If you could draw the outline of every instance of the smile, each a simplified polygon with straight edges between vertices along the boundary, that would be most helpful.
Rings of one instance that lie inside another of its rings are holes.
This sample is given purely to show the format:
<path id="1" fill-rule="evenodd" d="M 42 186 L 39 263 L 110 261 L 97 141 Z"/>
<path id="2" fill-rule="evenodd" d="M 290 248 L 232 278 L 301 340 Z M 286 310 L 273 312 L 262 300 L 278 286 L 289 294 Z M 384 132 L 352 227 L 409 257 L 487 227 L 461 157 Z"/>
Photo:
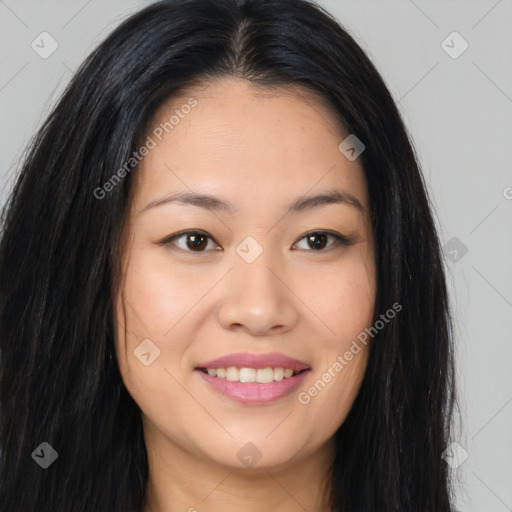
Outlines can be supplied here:
<path id="1" fill-rule="evenodd" d="M 195 373 L 201 377 L 215 392 L 234 401 L 248 405 L 262 405 L 272 402 L 289 395 L 298 388 L 307 375 L 311 372 L 311 368 L 307 363 L 286 355 L 278 353 L 258 354 L 254 353 L 236 353 L 223 356 L 207 362 L 202 362 L 195 367 Z"/>

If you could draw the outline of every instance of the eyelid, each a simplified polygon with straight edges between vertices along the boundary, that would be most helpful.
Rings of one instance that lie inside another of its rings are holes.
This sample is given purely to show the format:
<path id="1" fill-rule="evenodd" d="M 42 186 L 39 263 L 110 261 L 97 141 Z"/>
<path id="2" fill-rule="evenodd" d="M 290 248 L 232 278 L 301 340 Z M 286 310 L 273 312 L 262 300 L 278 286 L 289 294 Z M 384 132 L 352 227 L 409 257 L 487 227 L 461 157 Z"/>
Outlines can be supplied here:
<path id="1" fill-rule="evenodd" d="M 353 243 L 353 239 L 349 237 L 335 231 L 319 229 L 317 230 L 312 230 L 307 232 L 302 235 L 295 241 L 293 245 L 297 244 L 301 240 L 311 235 L 318 234 L 322 234 L 329 235 L 336 239 L 337 243 L 343 245 L 350 245 Z M 307 252 L 326 252 L 330 249 L 322 250 L 317 251 L 313 250 Z"/>
<path id="2" fill-rule="evenodd" d="M 164 246 L 172 243 L 172 241 L 179 238 L 184 235 L 191 234 L 199 234 L 204 236 L 210 239 L 215 243 L 220 246 L 216 240 L 212 236 L 206 232 L 200 229 L 188 229 L 176 233 L 167 237 L 162 240 L 158 242 L 159 245 Z M 187 252 L 197 252 L 195 251 L 184 251 Z M 199 252 L 208 252 L 206 251 L 196 251 Z"/>
<path id="3" fill-rule="evenodd" d="M 314 234 L 324 234 L 333 237 L 337 243 L 333 244 L 327 249 L 317 250 L 312 249 L 305 252 L 328 252 L 329 250 L 337 245 L 343 245 L 347 246 L 353 244 L 353 239 L 340 233 L 334 231 L 318 229 L 309 231 L 299 236 L 293 244 L 294 245 L 303 239 Z M 188 229 L 176 233 L 165 238 L 158 243 L 159 245 L 164 246 L 172 243 L 172 241 L 188 234 L 200 234 L 210 239 L 219 246 L 221 245 L 210 235 L 206 232 L 200 229 Z M 184 252 L 195 253 L 204 253 L 210 251 L 190 251 L 177 248 L 177 250 L 180 250 Z"/>

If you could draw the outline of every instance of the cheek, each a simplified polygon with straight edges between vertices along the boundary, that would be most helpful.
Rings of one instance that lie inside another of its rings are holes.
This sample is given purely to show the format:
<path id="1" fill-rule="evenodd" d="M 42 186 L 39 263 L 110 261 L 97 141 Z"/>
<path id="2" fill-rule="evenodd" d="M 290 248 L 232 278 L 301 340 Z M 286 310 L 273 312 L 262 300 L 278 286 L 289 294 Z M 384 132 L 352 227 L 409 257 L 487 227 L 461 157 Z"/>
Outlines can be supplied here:
<path id="1" fill-rule="evenodd" d="M 326 275 L 323 285 L 316 287 L 317 301 L 321 318 L 326 319 L 325 322 L 329 327 L 333 336 L 327 338 L 328 348 L 335 348 L 343 352 L 353 339 L 366 328 L 370 326 L 373 318 L 376 291 L 375 274 L 373 264 L 368 264 L 361 258 L 347 259 L 336 271 Z"/>
<path id="2" fill-rule="evenodd" d="M 341 370 L 335 371 L 333 366 L 337 356 L 331 358 L 330 364 L 324 368 L 325 373 L 321 373 L 309 388 L 305 389 L 300 398 L 301 404 L 308 403 L 300 407 L 309 408 L 308 413 L 318 427 L 332 435 L 345 420 L 352 407 L 363 380 L 367 363 L 368 347 L 363 347 L 361 351 L 345 364 Z"/>
<path id="3" fill-rule="evenodd" d="M 127 271 L 124 289 L 124 300 L 126 304 L 128 320 L 132 327 L 136 327 L 141 335 L 148 337 L 152 336 L 163 341 L 168 333 L 190 307 L 196 294 L 194 290 L 199 294 L 200 290 L 193 278 L 183 276 L 177 267 L 159 257 L 148 252 L 138 251 L 133 251 L 134 256 Z"/>
<path id="4" fill-rule="evenodd" d="M 130 255 L 130 261 L 126 271 L 121 293 L 117 302 L 118 332 L 116 342 L 120 367 L 124 383 L 130 394 L 146 416 L 153 418 L 163 417 L 162 413 L 170 403 L 179 404 L 184 400 L 184 393 L 174 376 L 181 382 L 180 371 L 177 366 L 187 348 L 187 340 L 179 331 L 179 321 L 186 313 L 188 300 L 183 300 L 191 285 L 169 266 L 157 261 L 153 255 L 133 249 Z M 146 360 L 147 366 L 143 361 L 145 353 L 151 354 Z"/>
<path id="5" fill-rule="evenodd" d="M 369 344 L 362 343 L 358 338 L 365 329 L 371 326 L 374 310 L 376 286 L 373 261 L 354 253 L 354 257 L 344 259 L 343 263 L 336 270 L 325 275 L 321 286 L 315 286 L 318 316 L 325 319 L 331 334 L 321 337 L 322 348 L 315 371 L 315 377 L 303 391 L 299 402 L 310 411 L 312 417 L 326 429 L 334 432 L 344 420 L 351 408 L 364 377 L 369 353 Z"/>
<path id="6" fill-rule="evenodd" d="M 116 344 L 121 373 L 127 376 L 126 383 L 135 399 L 146 400 L 152 390 L 164 388 L 162 380 L 167 381 L 170 377 L 162 370 L 167 369 L 173 373 L 187 348 L 187 339 L 180 331 L 181 325 L 180 321 L 190 309 L 195 294 L 191 295 L 190 290 L 194 290 L 193 283 L 186 279 L 170 266 L 156 260 L 154 256 L 148 252 L 132 250 L 129 263 L 126 269 L 122 290 L 118 298 L 116 308 L 117 313 Z M 150 365 L 146 366 L 138 357 L 149 352 Z"/>

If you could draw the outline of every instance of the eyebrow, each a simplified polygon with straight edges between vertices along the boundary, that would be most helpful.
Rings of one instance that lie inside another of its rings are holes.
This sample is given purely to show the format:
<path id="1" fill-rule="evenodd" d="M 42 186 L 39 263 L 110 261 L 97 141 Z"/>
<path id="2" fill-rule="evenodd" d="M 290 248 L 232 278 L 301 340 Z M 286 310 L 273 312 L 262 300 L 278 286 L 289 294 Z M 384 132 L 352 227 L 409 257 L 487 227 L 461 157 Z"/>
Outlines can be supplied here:
<path id="1" fill-rule="evenodd" d="M 185 205 L 190 205 L 206 209 L 210 211 L 221 211 L 233 215 L 238 211 L 234 204 L 230 202 L 211 195 L 191 192 L 178 192 L 171 195 L 160 198 L 150 202 L 139 212 L 139 215 L 148 210 L 156 207 L 173 203 L 177 203 Z M 361 202 L 353 195 L 345 191 L 334 189 L 316 195 L 299 197 L 287 206 L 286 213 L 298 213 L 318 208 L 322 206 L 334 204 L 342 204 L 356 208 L 364 213 L 365 209 Z"/>

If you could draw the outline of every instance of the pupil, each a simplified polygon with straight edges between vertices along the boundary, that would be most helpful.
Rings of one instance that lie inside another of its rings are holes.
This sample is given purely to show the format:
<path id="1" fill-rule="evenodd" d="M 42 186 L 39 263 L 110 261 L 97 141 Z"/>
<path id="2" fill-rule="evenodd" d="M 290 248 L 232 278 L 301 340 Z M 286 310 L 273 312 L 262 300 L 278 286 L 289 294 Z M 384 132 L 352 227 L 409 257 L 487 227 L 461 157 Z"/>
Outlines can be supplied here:
<path id="1" fill-rule="evenodd" d="M 204 248 L 204 242 L 206 237 L 203 235 L 189 235 L 189 240 L 191 241 L 192 245 L 191 247 L 189 244 L 189 248 L 194 249 L 198 249 Z"/>
<path id="2" fill-rule="evenodd" d="M 324 234 L 313 234 L 308 237 L 309 241 L 312 242 L 312 247 L 317 249 L 321 249 L 325 247 L 325 243 L 326 235 Z M 324 239 L 321 241 L 317 240 L 320 238 Z"/>

